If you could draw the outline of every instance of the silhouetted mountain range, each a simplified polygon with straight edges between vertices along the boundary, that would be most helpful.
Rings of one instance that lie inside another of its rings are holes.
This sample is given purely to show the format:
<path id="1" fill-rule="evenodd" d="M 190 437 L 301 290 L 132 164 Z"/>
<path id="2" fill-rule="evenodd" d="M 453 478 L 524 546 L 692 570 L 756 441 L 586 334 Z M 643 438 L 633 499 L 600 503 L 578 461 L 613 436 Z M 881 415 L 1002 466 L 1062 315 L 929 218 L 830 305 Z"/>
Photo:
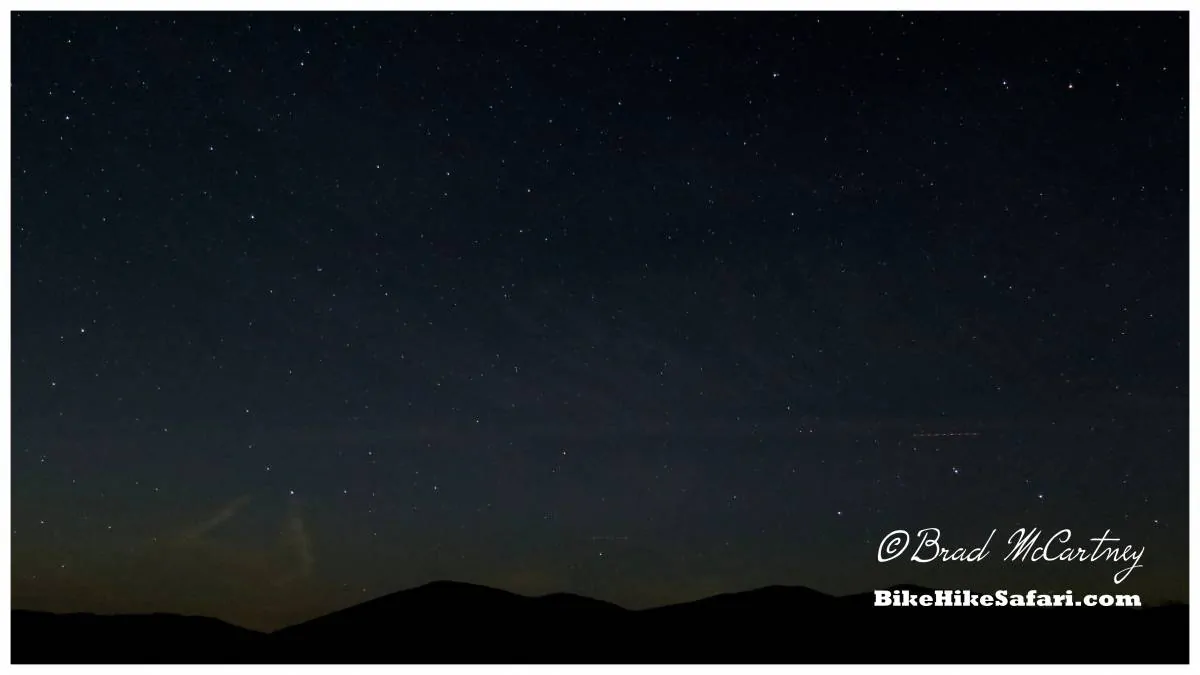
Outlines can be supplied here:
<path id="1" fill-rule="evenodd" d="M 382 597 L 268 634 L 247 630 L 214 619 L 168 615 L 107 616 L 13 611 L 12 656 L 14 663 L 1186 663 L 1188 659 L 1187 605 L 1139 609 L 1066 607 L 1055 608 L 875 607 L 873 593 L 833 596 L 803 587 L 773 586 L 746 592 L 725 594 L 686 603 L 636 611 L 594 599 L 564 593 L 535 597 L 464 583 L 441 581 Z M 903 586 L 915 594 L 931 593 L 927 588 Z"/>

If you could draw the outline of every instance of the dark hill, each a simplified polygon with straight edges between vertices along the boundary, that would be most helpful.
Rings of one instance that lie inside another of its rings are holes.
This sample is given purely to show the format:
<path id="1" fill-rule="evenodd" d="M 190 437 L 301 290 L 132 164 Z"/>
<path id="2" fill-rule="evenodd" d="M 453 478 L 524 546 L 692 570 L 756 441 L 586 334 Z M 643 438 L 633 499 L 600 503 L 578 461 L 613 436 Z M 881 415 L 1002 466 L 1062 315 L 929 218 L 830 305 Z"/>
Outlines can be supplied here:
<path id="1" fill-rule="evenodd" d="M 408 658 L 401 653 L 421 654 L 417 662 L 452 662 L 463 658 L 479 662 L 525 660 L 533 645 L 546 643 L 590 652 L 595 630 L 620 630 L 630 612 L 618 606 L 569 593 L 530 597 L 477 585 L 442 581 L 384 596 L 271 634 L 273 647 L 280 661 L 335 662 L 348 658 L 361 658 L 369 663 Z M 452 635 L 472 635 L 470 650 L 463 650 L 458 641 L 445 639 Z M 329 653 L 326 646 L 331 643 L 340 645 L 337 653 Z M 598 654 L 584 659 L 602 658 Z"/>
<path id="2" fill-rule="evenodd" d="M 642 610 L 643 614 L 656 619 L 668 620 L 678 618 L 713 620 L 725 620 L 744 613 L 779 612 L 793 611 L 802 607 L 809 611 L 831 608 L 838 598 L 806 587 L 771 586 L 748 591 L 722 594 L 690 602 Z"/>
<path id="3" fill-rule="evenodd" d="M 544 609 L 558 611 L 573 611 L 620 612 L 629 611 L 615 604 L 595 599 L 568 593 L 553 593 L 536 598 Z"/>
<path id="4" fill-rule="evenodd" d="M 14 663 L 222 663 L 251 662 L 265 651 L 268 636 L 212 618 L 161 614 L 132 615 L 62 614 L 15 610 L 12 614 L 12 658 Z"/>
<path id="5" fill-rule="evenodd" d="M 19 663 L 214 663 L 1006 663 L 1186 663 L 1188 658 L 1187 605 L 1146 609 L 1082 608 L 874 607 L 872 593 L 836 597 L 806 588 L 776 586 L 636 612 L 570 593 L 531 597 L 471 584 L 438 582 L 377 598 L 264 636 L 210 619 L 164 615 L 111 617 L 13 612 L 13 661 Z M 895 589 L 927 594 L 928 589 L 905 585 Z"/>

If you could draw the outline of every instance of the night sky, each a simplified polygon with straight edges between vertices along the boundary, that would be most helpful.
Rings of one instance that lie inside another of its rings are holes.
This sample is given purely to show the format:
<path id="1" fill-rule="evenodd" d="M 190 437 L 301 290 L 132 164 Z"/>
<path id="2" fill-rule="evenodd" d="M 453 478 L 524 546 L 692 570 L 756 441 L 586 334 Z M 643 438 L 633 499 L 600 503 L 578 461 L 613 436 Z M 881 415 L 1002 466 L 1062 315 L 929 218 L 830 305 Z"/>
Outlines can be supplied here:
<path id="1" fill-rule="evenodd" d="M 638 608 L 779 583 L 849 594 L 891 584 L 1142 593 L 1150 602 L 1187 596 L 1187 17 L 1183 14 L 135 14 L 14 14 L 12 24 L 12 585 L 17 608 L 201 614 L 270 629 L 436 579 L 471 581 L 529 594 L 568 590 Z M 1112 564 L 880 565 L 875 551 L 888 531 L 938 526 L 952 546 L 979 546 L 992 528 L 1072 528 L 1079 540 L 1111 533 L 1146 550 L 1141 568 L 1115 589 Z"/>

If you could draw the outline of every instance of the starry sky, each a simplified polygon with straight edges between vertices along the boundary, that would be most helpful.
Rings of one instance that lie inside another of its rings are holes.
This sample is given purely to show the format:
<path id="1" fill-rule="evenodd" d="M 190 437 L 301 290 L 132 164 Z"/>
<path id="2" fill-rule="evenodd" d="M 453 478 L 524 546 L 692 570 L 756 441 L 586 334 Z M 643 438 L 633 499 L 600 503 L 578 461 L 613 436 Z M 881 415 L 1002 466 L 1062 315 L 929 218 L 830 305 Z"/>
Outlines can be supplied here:
<path id="1" fill-rule="evenodd" d="M 1185 14 L 270 13 L 16 14 L 12 22 L 12 591 L 17 608 L 203 614 L 267 630 L 438 578 L 475 582 L 527 593 L 570 591 L 638 608 L 779 583 L 845 594 L 902 582 L 944 587 L 1112 589 L 1110 565 L 881 565 L 875 551 L 887 531 L 937 526 L 952 546 L 979 546 L 992 528 L 1071 528 L 1080 540 L 1105 533 L 1146 548 L 1142 565 L 1119 590 L 1161 600 L 1187 597 L 1187 22 Z"/>

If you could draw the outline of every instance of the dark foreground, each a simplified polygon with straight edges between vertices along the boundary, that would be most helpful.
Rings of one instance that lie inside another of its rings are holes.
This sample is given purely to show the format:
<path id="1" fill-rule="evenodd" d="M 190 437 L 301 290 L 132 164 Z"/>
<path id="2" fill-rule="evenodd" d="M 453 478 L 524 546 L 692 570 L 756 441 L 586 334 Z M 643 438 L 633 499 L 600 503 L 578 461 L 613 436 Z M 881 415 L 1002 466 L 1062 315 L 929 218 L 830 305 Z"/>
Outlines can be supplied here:
<path id="1" fill-rule="evenodd" d="M 1188 663 L 1188 613 L 1186 605 L 1143 609 L 1081 608 L 876 608 L 868 596 L 832 597 L 805 588 L 774 587 L 637 612 L 579 596 L 557 595 L 532 598 L 472 585 L 441 582 L 384 597 L 266 635 L 212 619 L 166 615 L 121 616 L 65 615 L 13 611 L 12 654 L 13 663 L 1087 663 Z"/>

